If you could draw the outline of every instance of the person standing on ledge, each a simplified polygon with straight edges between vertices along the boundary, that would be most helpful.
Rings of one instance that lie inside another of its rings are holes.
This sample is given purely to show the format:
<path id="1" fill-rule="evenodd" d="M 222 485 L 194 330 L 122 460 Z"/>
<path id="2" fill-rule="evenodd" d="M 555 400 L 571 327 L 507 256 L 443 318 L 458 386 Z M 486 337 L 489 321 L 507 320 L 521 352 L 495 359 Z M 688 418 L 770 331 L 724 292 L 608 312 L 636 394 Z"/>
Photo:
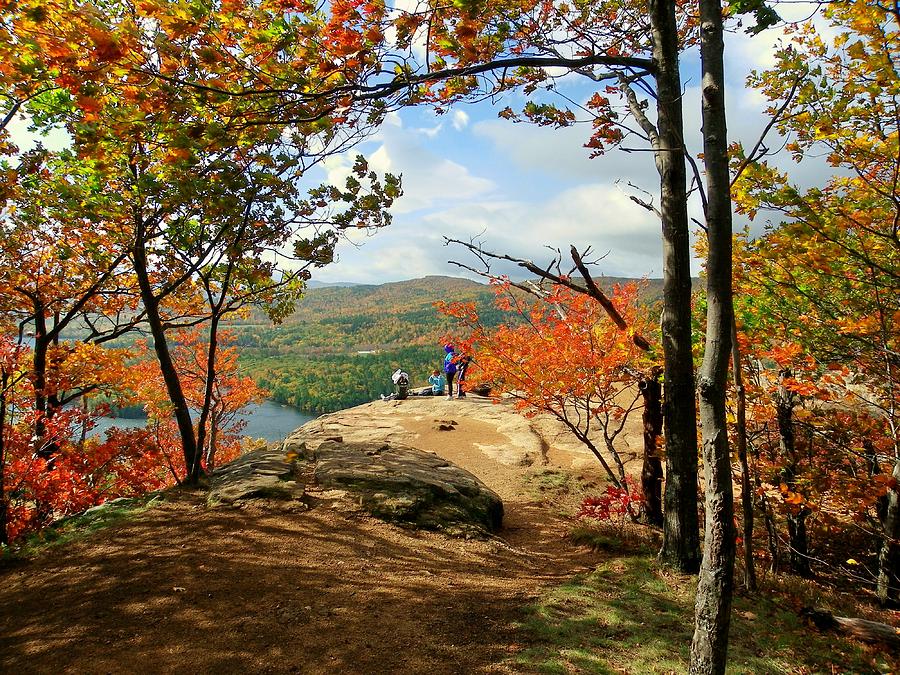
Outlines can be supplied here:
<path id="1" fill-rule="evenodd" d="M 472 360 L 472 356 L 466 355 L 457 357 L 457 371 L 456 375 L 457 389 L 457 398 L 462 398 L 466 396 L 464 389 L 464 383 L 467 369 Z"/>
<path id="2" fill-rule="evenodd" d="M 445 375 L 446 373 L 448 388 L 448 400 L 453 399 L 453 383 L 457 370 L 457 366 L 455 360 L 456 355 L 453 346 L 447 343 L 444 348 L 445 354 L 443 368 Z"/>

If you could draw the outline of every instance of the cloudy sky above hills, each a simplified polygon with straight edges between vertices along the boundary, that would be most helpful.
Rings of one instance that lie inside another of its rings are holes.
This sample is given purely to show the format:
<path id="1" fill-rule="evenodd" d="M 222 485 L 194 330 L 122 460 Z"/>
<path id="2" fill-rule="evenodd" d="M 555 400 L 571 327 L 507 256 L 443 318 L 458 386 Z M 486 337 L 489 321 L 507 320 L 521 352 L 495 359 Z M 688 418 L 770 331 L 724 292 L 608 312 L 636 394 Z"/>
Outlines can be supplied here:
<path id="1" fill-rule="evenodd" d="M 493 106 L 487 103 L 457 107 L 443 116 L 423 108 L 394 113 L 378 134 L 359 147 L 375 170 L 403 174 L 404 195 L 393 208 L 394 224 L 373 236 L 341 243 L 338 262 L 313 274 L 318 280 L 378 283 L 433 274 L 471 276 L 448 260 L 476 263 L 463 249 L 443 245 L 443 236 L 480 240 L 486 249 L 543 262 L 550 260 L 547 247 L 589 246 L 601 260 L 597 269 L 610 276 L 662 276 L 659 220 L 629 199 L 629 194 L 639 194 L 629 183 L 656 195 L 659 183 L 651 153 L 613 151 L 592 161 L 584 144 L 591 132 L 587 124 L 559 130 L 514 123 L 497 118 L 497 111 L 507 105 L 520 108 L 525 99 L 514 93 Z M 730 139 L 753 145 L 766 124 L 764 98 L 744 85 L 748 72 L 774 64 L 774 46 L 783 31 L 772 29 L 752 38 L 741 32 L 728 35 L 726 47 Z M 682 61 L 686 134 L 694 155 L 700 152 L 699 58 L 689 53 Z M 570 98 L 584 102 L 594 91 L 584 79 L 573 75 L 558 86 Z M 350 157 L 333 158 L 327 165 L 330 178 L 341 179 L 352 161 Z M 825 175 L 821 167 L 802 167 L 797 176 L 804 182 L 817 181 Z M 810 14 L 808 5 L 790 5 L 781 16 L 798 20 Z M 699 203 L 692 203 L 692 217 L 700 218 Z M 752 231 L 762 231 L 764 221 L 751 224 Z M 779 146 L 778 138 L 772 138 L 771 148 Z M 517 276 L 515 267 L 502 270 Z M 791 162 L 785 157 L 781 162 L 786 168 Z M 746 223 L 736 218 L 736 227 Z"/>
<path id="2" fill-rule="evenodd" d="M 329 159 L 314 184 L 326 179 L 340 183 L 349 172 L 356 154 L 365 154 L 374 170 L 402 174 L 404 194 L 393 207 L 394 224 L 371 236 L 359 236 L 340 242 L 337 262 L 313 273 L 320 282 L 381 283 L 430 275 L 474 276 L 449 261 L 478 265 L 464 249 L 444 245 L 444 237 L 480 241 L 484 248 L 541 263 L 551 260 L 550 248 L 591 247 L 600 273 L 611 276 L 661 277 L 660 225 L 655 216 L 629 199 L 633 193 L 658 204 L 658 179 L 651 156 L 637 139 L 625 144 L 634 152 L 614 150 L 592 161 L 585 146 L 591 127 L 585 123 L 564 129 L 551 129 L 499 119 L 496 113 L 506 105 L 519 110 L 526 99 L 515 91 L 494 104 L 460 105 L 442 115 L 423 107 L 391 114 L 379 132 L 346 154 Z M 764 98 L 744 86 L 749 71 L 773 66 L 775 47 L 783 32 L 779 27 L 753 37 L 738 31 L 726 38 L 726 66 L 728 77 L 729 137 L 751 147 L 767 123 Z M 685 127 L 689 147 L 694 155 L 700 152 L 699 56 L 690 52 L 682 57 Z M 786 155 L 776 161 L 803 185 L 821 184 L 828 168 L 811 161 L 797 168 Z M 569 99 L 584 102 L 596 91 L 586 79 L 572 75 L 558 81 L 557 88 Z M 801 20 L 813 13 L 813 4 L 795 3 L 778 7 L 784 19 Z M 26 123 L 20 120 L 14 135 L 21 144 L 27 138 Z M 64 133 L 44 142 L 50 147 L 67 142 Z M 520 269 L 509 266 L 494 269 L 521 278 Z M 690 215 L 700 220 L 699 201 L 693 200 Z M 751 232 L 762 232 L 765 220 L 751 223 Z M 778 147 L 782 142 L 772 135 L 768 147 Z M 748 223 L 736 217 L 737 228 Z"/>

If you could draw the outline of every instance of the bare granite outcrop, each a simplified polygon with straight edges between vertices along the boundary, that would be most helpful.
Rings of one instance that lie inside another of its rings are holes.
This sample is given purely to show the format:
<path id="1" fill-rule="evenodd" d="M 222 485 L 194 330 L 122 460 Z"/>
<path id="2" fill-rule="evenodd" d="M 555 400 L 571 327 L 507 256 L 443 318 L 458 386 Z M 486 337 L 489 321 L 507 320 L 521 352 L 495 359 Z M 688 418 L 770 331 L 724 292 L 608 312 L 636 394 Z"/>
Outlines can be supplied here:
<path id="1" fill-rule="evenodd" d="M 414 447 L 412 435 L 402 425 L 398 416 L 389 414 L 391 404 L 369 404 L 314 420 L 289 435 L 281 446 L 252 452 L 215 470 L 210 477 L 210 502 L 227 504 L 256 499 L 294 500 L 313 505 L 325 501 L 342 505 L 400 525 L 461 535 L 493 533 L 502 527 L 503 509 L 501 498 L 471 473 L 432 452 Z M 523 443 L 515 444 L 515 454 L 504 457 L 509 463 L 531 463 L 541 451 L 540 443 L 522 433 Z M 416 406 L 433 417 L 436 425 L 452 430 L 456 422 L 434 417 L 444 399 L 421 400 L 406 408 L 407 414 Z"/>

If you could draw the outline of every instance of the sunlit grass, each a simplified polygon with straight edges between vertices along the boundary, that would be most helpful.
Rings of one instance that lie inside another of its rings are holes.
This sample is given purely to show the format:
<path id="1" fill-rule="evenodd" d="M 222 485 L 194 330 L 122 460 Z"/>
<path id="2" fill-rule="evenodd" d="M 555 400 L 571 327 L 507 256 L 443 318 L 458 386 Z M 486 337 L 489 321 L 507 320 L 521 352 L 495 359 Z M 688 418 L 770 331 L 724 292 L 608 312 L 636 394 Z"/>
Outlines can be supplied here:
<path id="1" fill-rule="evenodd" d="M 681 673 L 687 670 L 693 627 L 693 602 L 696 580 L 678 575 L 658 566 L 651 556 L 632 556 L 610 560 L 589 574 L 580 576 L 546 593 L 538 603 L 530 607 L 522 626 L 529 638 L 527 646 L 516 656 L 516 667 L 543 673 Z M 820 633 L 805 623 L 792 611 L 765 597 L 736 598 L 733 608 L 728 673 L 895 673 L 896 659 L 878 651 L 832 635 Z"/>

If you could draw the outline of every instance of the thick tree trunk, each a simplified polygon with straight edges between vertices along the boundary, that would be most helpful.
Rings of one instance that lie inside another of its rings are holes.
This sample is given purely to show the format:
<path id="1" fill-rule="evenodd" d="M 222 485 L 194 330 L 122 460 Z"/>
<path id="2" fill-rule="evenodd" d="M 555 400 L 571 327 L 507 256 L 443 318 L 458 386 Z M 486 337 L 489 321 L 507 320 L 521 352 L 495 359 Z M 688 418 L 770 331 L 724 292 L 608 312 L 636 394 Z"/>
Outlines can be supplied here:
<path id="1" fill-rule="evenodd" d="M 148 324 L 153 338 L 156 355 L 170 401 L 174 408 L 174 414 L 181 439 L 186 472 L 186 482 L 195 484 L 199 478 L 199 471 L 195 472 L 191 468 L 200 464 L 198 455 L 200 451 L 196 439 L 188 405 L 181 384 L 180 379 L 169 349 L 157 299 L 154 293 L 149 277 L 149 272 L 142 238 L 139 234 L 136 239 L 133 255 L 134 267 Z"/>
<path id="2" fill-rule="evenodd" d="M 695 627 L 691 650 L 690 672 L 694 674 L 717 674 L 725 672 L 733 588 L 735 542 L 732 481 L 726 415 L 726 396 L 733 316 L 731 251 L 732 245 L 730 182 L 727 152 L 727 131 L 725 118 L 722 9 L 719 0 L 700 0 L 704 157 L 707 182 L 707 223 L 709 250 L 707 261 L 707 322 L 703 361 L 699 380 L 701 425 L 703 438 L 706 520 L 703 557 L 695 605 Z"/>
<path id="3" fill-rule="evenodd" d="M 737 335 L 736 323 L 732 315 L 731 336 L 732 368 L 737 400 L 736 421 L 735 431 L 737 452 L 741 470 L 741 492 L 743 531 L 744 563 L 744 587 L 750 591 L 755 591 L 757 586 L 753 555 L 753 529 L 754 525 L 753 494 L 747 452 L 746 401 L 746 394 L 743 379 L 740 350 Z"/>
<path id="4" fill-rule="evenodd" d="M 34 453 L 46 461 L 48 470 L 53 470 L 55 461 L 60 449 L 57 439 L 47 437 L 47 423 L 60 408 L 58 393 L 48 389 L 49 371 L 51 367 L 48 356 L 51 345 L 58 344 L 58 331 L 55 327 L 52 331 L 48 328 L 46 317 L 44 316 L 45 308 L 40 302 L 34 300 L 33 315 L 35 326 L 35 335 L 32 353 L 32 373 L 31 377 L 34 389 L 35 410 L 37 417 L 34 426 Z"/>
<path id="5" fill-rule="evenodd" d="M 48 473 L 53 471 L 60 448 L 55 439 L 48 438 L 47 423 L 53 413 L 47 388 L 48 353 L 52 340 L 48 334 L 44 307 L 35 301 L 33 318 L 35 325 L 35 334 L 32 355 L 32 369 L 31 378 L 34 392 L 35 418 L 33 430 L 33 448 L 35 455 L 46 462 L 45 469 Z M 38 523 L 49 524 L 53 519 L 53 508 L 51 504 L 40 499 L 35 499 L 35 507 Z"/>
<path id="6" fill-rule="evenodd" d="M 660 560 L 685 573 L 694 573 L 699 569 L 700 559 L 697 492 L 697 440 L 693 361 L 691 342 L 691 296 L 690 253 L 683 132 L 682 94 L 679 70 L 677 25 L 675 19 L 675 3 L 670 0 L 649 0 L 653 48 L 653 59 L 657 69 L 658 117 L 658 142 L 655 155 L 660 181 L 663 245 L 664 305 L 661 323 L 664 360 L 664 425 L 666 444 L 666 472 L 664 534 Z"/>
<path id="7" fill-rule="evenodd" d="M 52 468 L 52 459 L 56 449 L 49 446 L 46 439 L 47 403 L 47 357 L 50 341 L 48 336 L 43 307 L 36 303 L 34 307 L 34 314 L 35 334 L 32 352 L 32 373 L 31 377 L 33 386 L 36 418 L 34 426 L 34 450 L 35 454 L 48 462 L 48 468 Z"/>
<path id="8" fill-rule="evenodd" d="M 648 525 L 663 526 L 662 491 L 663 472 L 658 443 L 663 424 L 662 405 L 662 390 L 658 372 L 653 372 L 642 379 L 639 385 L 644 405 L 643 414 L 643 463 L 641 477 L 642 490 L 644 499 L 643 517 Z"/>
<path id="9" fill-rule="evenodd" d="M 882 606 L 900 606 L 900 457 L 894 463 L 892 476 L 895 480 L 895 484 L 889 491 L 887 495 L 887 506 L 882 521 L 884 532 L 884 536 L 879 553 L 878 563 L 877 596 Z"/>

